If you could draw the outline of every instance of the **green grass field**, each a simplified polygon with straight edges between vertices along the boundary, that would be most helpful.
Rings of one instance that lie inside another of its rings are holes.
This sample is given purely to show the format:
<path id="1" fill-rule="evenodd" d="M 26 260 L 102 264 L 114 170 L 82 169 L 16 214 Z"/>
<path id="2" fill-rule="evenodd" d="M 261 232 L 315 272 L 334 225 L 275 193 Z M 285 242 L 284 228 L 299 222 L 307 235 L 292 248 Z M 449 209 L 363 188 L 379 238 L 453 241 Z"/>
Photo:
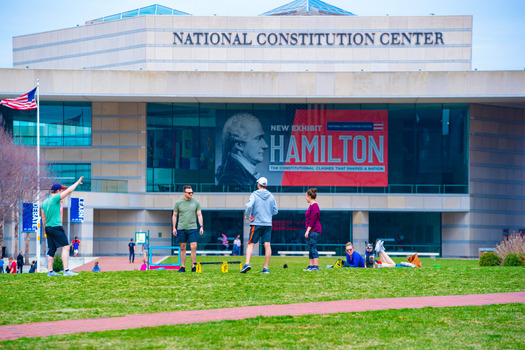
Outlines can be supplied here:
<path id="1" fill-rule="evenodd" d="M 317 272 L 302 272 L 308 262 L 306 258 L 272 258 L 269 275 L 260 274 L 264 258 L 253 257 L 252 270 L 245 275 L 238 273 L 238 265 L 229 265 L 230 273 L 220 273 L 220 265 L 203 265 L 203 273 L 177 273 L 172 271 L 82 272 L 79 276 L 49 278 L 43 274 L 0 275 L 3 299 L 0 309 L 0 323 L 4 325 L 56 320 L 119 316 L 133 314 L 271 304 L 280 304 L 349 299 L 389 298 L 415 296 L 470 294 L 525 291 L 525 269 L 521 267 L 479 267 L 477 260 L 422 259 L 423 268 L 343 269 L 322 269 Z M 189 347 L 300 347 L 318 348 L 326 344 L 331 347 L 427 348 L 470 347 L 464 340 L 472 338 L 473 348 L 525 348 L 524 306 L 517 304 L 496 306 L 447 308 L 446 315 L 442 309 L 404 310 L 392 310 L 322 316 L 276 317 L 202 324 L 158 327 L 153 330 L 133 330 L 0 342 L 0 348 L 59 347 L 60 342 L 75 347 L 135 347 L 156 348 Z M 239 260 L 235 258 L 199 257 L 199 261 Z M 320 258 L 320 265 L 334 264 L 335 258 Z M 447 339 L 454 334 L 458 340 Z M 284 262 L 289 266 L 283 270 Z"/>
<path id="2" fill-rule="evenodd" d="M 261 317 L 237 321 L 227 321 L 171 326 L 55 336 L 0 342 L 1 349 L 40 349 L 44 348 L 63 349 L 77 348 L 92 349 L 194 349 L 209 348 L 213 349 L 244 348 L 337 349 L 360 348 L 391 349 L 525 349 L 524 325 L 525 321 L 525 304 L 508 304 L 470 307 L 407 309 L 305 316 Z"/>

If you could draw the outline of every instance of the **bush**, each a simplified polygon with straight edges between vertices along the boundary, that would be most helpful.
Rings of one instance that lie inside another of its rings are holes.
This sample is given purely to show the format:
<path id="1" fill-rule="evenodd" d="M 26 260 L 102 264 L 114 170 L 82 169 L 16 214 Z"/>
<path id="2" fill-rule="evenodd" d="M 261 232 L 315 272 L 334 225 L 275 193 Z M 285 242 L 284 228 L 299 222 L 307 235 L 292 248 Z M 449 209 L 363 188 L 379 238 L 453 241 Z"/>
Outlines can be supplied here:
<path id="1" fill-rule="evenodd" d="M 504 262 L 503 266 L 524 266 L 523 262 L 520 258 L 518 254 L 511 253 L 506 256 Z"/>
<path id="2" fill-rule="evenodd" d="M 508 254 L 525 254 L 525 235 L 517 233 L 513 233 L 503 239 L 496 247 L 496 255 L 501 258 L 503 262 Z"/>
<path id="3" fill-rule="evenodd" d="M 495 252 L 489 252 L 482 254 L 479 260 L 479 265 L 482 266 L 497 266 L 501 265 L 501 263 L 502 259 L 498 256 L 497 256 Z"/>
<path id="4" fill-rule="evenodd" d="M 55 272 L 59 272 L 63 270 L 64 269 L 63 264 L 62 257 L 61 259 L 61 254 L 56 254 L 54 258 L 53 265 L 53 269 Z"/>

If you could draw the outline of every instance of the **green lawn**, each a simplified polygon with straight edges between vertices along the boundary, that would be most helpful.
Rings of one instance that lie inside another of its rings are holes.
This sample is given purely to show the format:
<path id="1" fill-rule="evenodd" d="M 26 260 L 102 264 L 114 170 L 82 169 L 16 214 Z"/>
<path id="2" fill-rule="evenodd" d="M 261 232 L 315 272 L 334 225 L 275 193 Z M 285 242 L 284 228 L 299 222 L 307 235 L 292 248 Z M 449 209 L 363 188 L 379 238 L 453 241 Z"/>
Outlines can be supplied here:
<path id="1" fill-rule="evenodd" d="M 245 275 L 237 273 L 237 265 L 230 265 L 230 273 L 220 273 L 220 265 L 203 265 L 203 273 L 178 273 L 171 271 L 141 271 L 93 273 L 84 271 L 78 276 L 49 278 L 44 274 L 30 274 L 0 275 L 2 298 L 0 310 L 0 324 L 17 324 L 43 321 L 118 316 L 133 314 L 271 304 L 280 304 L 348 299 L 387 298 L 418 296 L 512 292 L 525 290 L 525 270 L 521 267 L 478 267 L 475 260 L 422 259 L 424 268 L 340 269 L 323 269 L 317 272 L 303 272 L 307 258 L 272 258 L 269 275 L 259 274 L 263 261 L 263 257 L 255 257 L 252 261 L 253 269 Z M 199 261 L 235 260 L 235 258 L 202 257 Z M 320 265 L 334 264 L 335 258 L 323 258 Z M 283 263 L 288 263 L 289 268 L 283 269 Z"/>
<path id="2" fill-rule="evenodd" d="M 149 328 L 55 336 L 0 342 L 0 347 L 4 349 L 41 349 L 45 348 L 62 349 L 76 348 L 99 349 L 195 349 L 208 348 L 215 349 L 238 348 L 340 349 L 357 348 L 392 349 L 525 349 L 525 304 L 508 304 L 506 305 L 472 306 L 466 307 L 389 310 L 325 315 L 270 317 L 260 317 L 237 321 L 228 321 Z"/>

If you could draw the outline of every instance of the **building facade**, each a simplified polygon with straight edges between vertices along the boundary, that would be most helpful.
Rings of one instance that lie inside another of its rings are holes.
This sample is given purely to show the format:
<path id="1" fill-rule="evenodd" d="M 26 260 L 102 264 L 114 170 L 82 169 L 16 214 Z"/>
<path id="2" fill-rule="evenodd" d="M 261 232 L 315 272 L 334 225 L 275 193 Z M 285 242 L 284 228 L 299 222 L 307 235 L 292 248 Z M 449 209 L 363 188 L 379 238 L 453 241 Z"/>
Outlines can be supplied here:
<path id="1" fill-rule="evenodd" d="M 151 15 L 129 18 L 14 38 L 14 69 L 0 69 L 0 94 L 2 98 L 16 96 L 40 79 L 42 154 L 65 185 L 82 175 L 86 176 L 85 187 L 74 195 L 85 199 L 85 222 L 71 224 L 71 236 L 79 236 L 86 255 L 127 254 L 127 242 L 135 232 L 149 230 L 152 245 L 171 245 L 171 208 L 182 195 L 182 186 L 190 183 L 203 207 L 205 234 L 199 244 L 209 249 L 217 248 L 223 231 L 230 239 L 241 233 L 246 243 L 249 224 L 243 220 L 243 208 L 255 186 L 251 176 L 266 176 L 280 210 L 274 221 L 272 241 L 277 250 L 304 250 L 305 191 L 317 186 L 323 230 L 321 250 L 335 250 L 342 256 L 345 242 L 352 241 L 362 253 L 365 240 L 386 239 L 388 250 L 437 252 L 446 257 L 475 257 L 481 247 L 493 247 L 507 230 L 518 230 L 524 227 L 525 71 L 471 71 L 471 16 L 377 17 L 340 16 L 222 17 L 167 16 Z M 35 112 L 19 112 L 0 107 L 3 122 L 20 144 L 36 144 Z"/>

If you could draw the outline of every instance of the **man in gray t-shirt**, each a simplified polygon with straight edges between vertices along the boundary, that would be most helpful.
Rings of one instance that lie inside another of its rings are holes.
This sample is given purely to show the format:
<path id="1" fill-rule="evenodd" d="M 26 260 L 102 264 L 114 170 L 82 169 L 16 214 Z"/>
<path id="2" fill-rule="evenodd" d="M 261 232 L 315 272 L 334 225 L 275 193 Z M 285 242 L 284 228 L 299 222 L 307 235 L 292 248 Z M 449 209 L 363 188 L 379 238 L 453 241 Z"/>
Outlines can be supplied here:
<path id="1" fill-rule="evenodd" d="M 193 198 L 193 191 L 191 186 L 185 185 L 183 188 L 184 197 L 178 200 L 175 204 L 173 210 L 172 225 L 173 223 L 173 234 L 178 240 L 180 247 L 181 266 L 178 272 L 185 272 L 186 248 L 186 242 L 190 243 L 191 250 L 192 272 L 196 272 L 196 255 L 198 235 L 203 235 L 203 220 L 201 206 L 199 202 Z M 197 217 L 200 228 L 197 229 L 196 221 Z"/>

